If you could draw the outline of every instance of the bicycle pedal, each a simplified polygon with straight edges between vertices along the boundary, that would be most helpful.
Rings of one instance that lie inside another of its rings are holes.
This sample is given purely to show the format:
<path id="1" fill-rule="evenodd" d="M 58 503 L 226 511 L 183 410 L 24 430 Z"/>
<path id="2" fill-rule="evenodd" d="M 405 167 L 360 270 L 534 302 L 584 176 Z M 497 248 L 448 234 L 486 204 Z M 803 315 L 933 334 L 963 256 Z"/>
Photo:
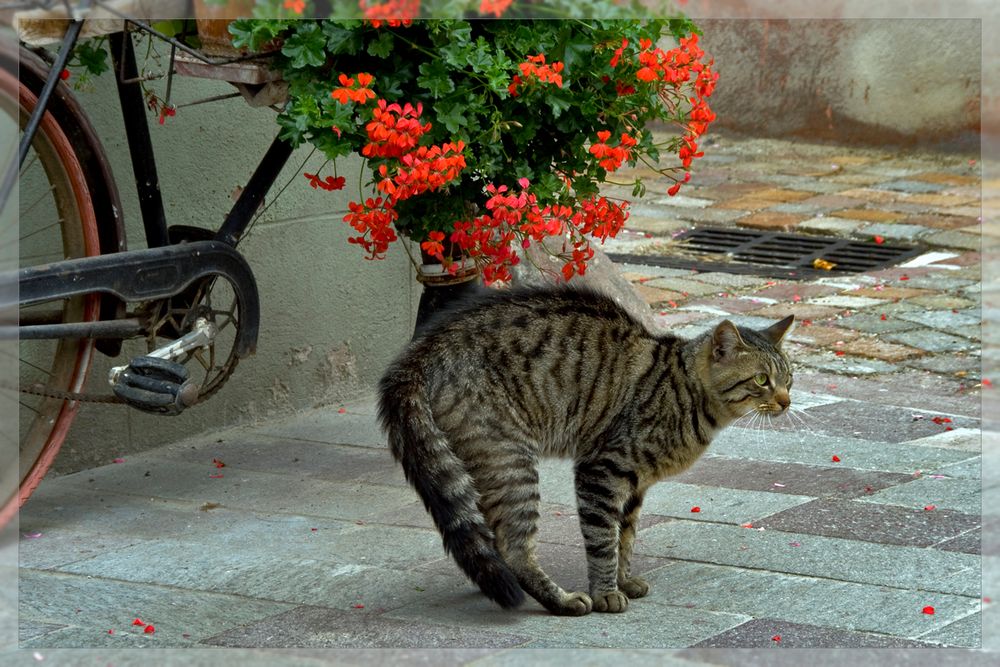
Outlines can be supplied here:
<path id="1" fill-rule="evenodd" d="M 199 386 L 190 379 L 187 368 L 181 364 L 154 357 L 144 356 L 131 359 L 128 367 L 119 374 L 113 386 L 113 393 L 131 406 L 144 411 L 173 416 L 179 414 L 185 409 L 196 402 L 199 394 Z"/>

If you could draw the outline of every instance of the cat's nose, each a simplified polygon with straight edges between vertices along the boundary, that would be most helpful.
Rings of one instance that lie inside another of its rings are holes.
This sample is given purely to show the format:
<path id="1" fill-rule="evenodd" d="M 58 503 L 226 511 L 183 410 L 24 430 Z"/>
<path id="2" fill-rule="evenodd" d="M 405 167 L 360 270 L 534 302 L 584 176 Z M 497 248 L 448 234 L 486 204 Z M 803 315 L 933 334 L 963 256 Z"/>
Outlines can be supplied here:
<path id="1" fill-rule="evenodd" d="M 788 409 L 790 405 L 790 398 L 787 392 L 784 392 L 776 394 L 775 399 L 778 404 L 781 408 L 783 412 Z"/>

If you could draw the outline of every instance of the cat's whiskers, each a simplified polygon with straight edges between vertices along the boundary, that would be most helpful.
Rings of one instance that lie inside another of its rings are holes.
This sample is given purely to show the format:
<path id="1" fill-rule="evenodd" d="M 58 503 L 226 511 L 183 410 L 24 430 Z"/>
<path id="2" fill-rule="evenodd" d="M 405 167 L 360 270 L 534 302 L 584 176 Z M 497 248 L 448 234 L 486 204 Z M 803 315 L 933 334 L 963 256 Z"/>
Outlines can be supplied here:
<path id="1" fill-rule="evenodd" d="M 810 419 L 815 419 L 815 415 L 802 408 L 790 406 L 788 412 L 788 416 L 796 422 L 800 426 L 806 430 L 810 436 L 815 436 L 816 433 L 811 426 L 807 417 Z"/>

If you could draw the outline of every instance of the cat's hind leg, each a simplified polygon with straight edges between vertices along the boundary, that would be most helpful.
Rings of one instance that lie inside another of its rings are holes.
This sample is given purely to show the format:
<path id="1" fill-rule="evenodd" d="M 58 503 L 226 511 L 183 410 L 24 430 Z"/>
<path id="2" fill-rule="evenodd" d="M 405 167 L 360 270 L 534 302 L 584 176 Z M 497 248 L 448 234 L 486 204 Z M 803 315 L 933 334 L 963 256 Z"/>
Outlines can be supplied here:
<path id="1" fill-rule="evenodd" d="M 495 536 L 495 544 L 499 552 L 514 573 L 521 587 L 553 614 L 578 616 L 590 613 L 593 605 L 590 597 L 585 592 L 567 592 L 557 585 L 542 569 L 537 561 L 535 550 L 539 507 L 538 477 L 535 454 L 528 447 L 513 454 L 511 446 L 494 448 L 509 454 L 501 458 L 494 455 L 487 470 L 479 469 L 474 473 L 480 493 L 480 507 Z"/>

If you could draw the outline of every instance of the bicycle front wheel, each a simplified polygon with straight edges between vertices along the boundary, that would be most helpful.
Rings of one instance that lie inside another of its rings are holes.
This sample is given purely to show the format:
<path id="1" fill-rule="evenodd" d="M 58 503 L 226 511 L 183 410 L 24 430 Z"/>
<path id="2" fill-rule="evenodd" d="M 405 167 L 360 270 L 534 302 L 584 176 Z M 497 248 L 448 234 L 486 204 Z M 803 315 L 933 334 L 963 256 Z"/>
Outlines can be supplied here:
<path id="1" fill-rule="evenodd" d="M 21 268 L 66 259 L 97 255 L 101 252 L 94 206 L 78 153 L 68 133 L 51 113 L 46 113 L 21 169 L 18 192 L 0 214 L 0 230 L 6 247 L 18 247 L 17 265 Z M 31 494 L 51 466 L 78 411 L 79 403 L 45 394 L 82 391 L 89 370 L 93 347 L 92 339 L 19 341 L 17 365 L 19 389 L 4 387 L 2 401 L 17 401 L 19 418 L 17 462 L 4 460 L 0 470 L 7 477 L 18 471 L 17 491 L 0 500 L 0 526 L 4 525 Z M 0 67 L 0 137 L 17 137 L 37 103 L 37 95 L 10 71 Z M 99 318 L 100 296 L 86 295 L 19 309 L 20 322 L 47 323 L 95 321 Z M 4 163 L 16 158 L 16 139 L 13 146 L 3 146 Z M 3 451 L 8 458 L 14 455 L 13 442 L 5 442 Z M 13 488 L 12 480 L 6 478 L 4 488 Z M 5 429 L 3 437 L 12 441 L 12 434 Z M 13 263 L 14 257 L 3 257 L 5 264 Z"/>

